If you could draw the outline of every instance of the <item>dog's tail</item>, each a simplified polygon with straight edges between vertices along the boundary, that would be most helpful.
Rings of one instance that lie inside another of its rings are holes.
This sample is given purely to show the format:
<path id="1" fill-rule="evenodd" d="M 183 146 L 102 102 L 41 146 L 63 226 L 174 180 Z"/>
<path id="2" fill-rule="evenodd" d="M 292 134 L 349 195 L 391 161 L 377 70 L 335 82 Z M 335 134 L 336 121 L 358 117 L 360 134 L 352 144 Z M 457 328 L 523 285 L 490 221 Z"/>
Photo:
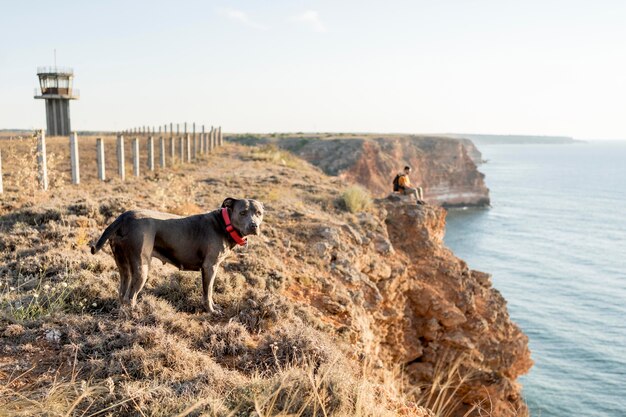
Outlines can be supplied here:
<path id="1" fill-rule="evenodd" d="M 107 227 L 96 244 L 91 246 L 91 253 L 93 254 L 97 253 L 111 236 L 114 233 L 118 230 L 122 223 L 125 217 L 127 217 L 124 214 L 120 215 L 116 220 Z"/>

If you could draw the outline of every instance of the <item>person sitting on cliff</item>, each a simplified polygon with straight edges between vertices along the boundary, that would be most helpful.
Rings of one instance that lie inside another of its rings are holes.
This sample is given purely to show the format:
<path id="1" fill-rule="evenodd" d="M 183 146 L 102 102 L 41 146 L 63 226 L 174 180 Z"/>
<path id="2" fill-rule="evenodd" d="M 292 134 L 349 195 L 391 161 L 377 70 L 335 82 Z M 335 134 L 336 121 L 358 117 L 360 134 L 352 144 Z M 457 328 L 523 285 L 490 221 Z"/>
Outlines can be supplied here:
<path id="1" fill-rule="evenodd" d="M 397 175 L 393 182 L 394 186 L 394 191 L 397 191 L 405 195 L 414 195 L 416 199 L 418 205 L 422 205 L 426 203 L 423 199 L 423 189 L 420 187 L 412 187 L 409 176 L 412 170 L 410 166 L 404 166 L 404 172 Z"/>

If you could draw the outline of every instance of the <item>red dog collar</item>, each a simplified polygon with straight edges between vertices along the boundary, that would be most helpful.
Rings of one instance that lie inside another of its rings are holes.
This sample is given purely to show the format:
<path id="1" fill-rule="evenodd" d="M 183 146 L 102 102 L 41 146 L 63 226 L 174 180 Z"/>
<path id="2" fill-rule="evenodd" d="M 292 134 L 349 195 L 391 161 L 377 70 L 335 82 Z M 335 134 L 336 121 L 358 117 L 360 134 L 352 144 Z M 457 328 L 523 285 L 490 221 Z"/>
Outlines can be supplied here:
<path id="1" fill-rule="evenodd" d="M 223 219 L 226 225 L 226 230 L 230 236 L 237 244 L 241 246 L 246 246 L 247 242 L 246 238 L 242 238 L 235 228 L 232 226 L 227 209 L 225 207 L 221 209 Z"/>

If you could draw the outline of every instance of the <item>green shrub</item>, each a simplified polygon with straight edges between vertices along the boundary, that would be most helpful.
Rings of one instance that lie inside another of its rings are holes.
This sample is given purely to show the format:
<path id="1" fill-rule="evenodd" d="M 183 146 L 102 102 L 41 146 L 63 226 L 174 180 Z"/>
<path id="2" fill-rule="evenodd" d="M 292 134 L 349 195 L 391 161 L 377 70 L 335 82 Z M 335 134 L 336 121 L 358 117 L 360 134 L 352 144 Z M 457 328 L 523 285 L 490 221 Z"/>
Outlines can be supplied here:
<path id="1" fill-rule="evenodd" d="M 347 210 L 353 213 L 360 212 L 366 210 L 370 207 L 372 203 L 372 199 L 370 194 L 368 190 L 363 187 L 359 185 L 353 185 L 346 189 L 341 196 L 341 201 Z"/>

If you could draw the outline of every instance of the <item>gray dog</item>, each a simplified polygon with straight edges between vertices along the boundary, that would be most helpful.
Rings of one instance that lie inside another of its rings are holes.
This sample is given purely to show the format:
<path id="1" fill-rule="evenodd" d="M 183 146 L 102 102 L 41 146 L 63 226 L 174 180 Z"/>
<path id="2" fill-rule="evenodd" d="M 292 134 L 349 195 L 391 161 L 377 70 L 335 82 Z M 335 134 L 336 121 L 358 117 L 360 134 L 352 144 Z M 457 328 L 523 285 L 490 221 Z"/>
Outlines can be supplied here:
<path id="1" fill-rule="evenodd" d="M 226 198 L 220 209 L 207 213 L 187 217 L 147 210 L 134 210 L 123 213 L 111 224 L 107 227 L 98 241 L 91 249 L 93 255 L 109 240 L 120 275 L 119 300 L 122 305 L 135 306 L 138 294 L 146 283 L 152 256 L 173 265 L 182 270 L 202 272 L 203 298 L 205 308 L 212 312 L 216 311 L 212 298 L 214 283 L 218 267 L 235 245 L 246 245 L 245 235 L 259 234 L 264 212 L 263 204 L 255 200 Z"/>

